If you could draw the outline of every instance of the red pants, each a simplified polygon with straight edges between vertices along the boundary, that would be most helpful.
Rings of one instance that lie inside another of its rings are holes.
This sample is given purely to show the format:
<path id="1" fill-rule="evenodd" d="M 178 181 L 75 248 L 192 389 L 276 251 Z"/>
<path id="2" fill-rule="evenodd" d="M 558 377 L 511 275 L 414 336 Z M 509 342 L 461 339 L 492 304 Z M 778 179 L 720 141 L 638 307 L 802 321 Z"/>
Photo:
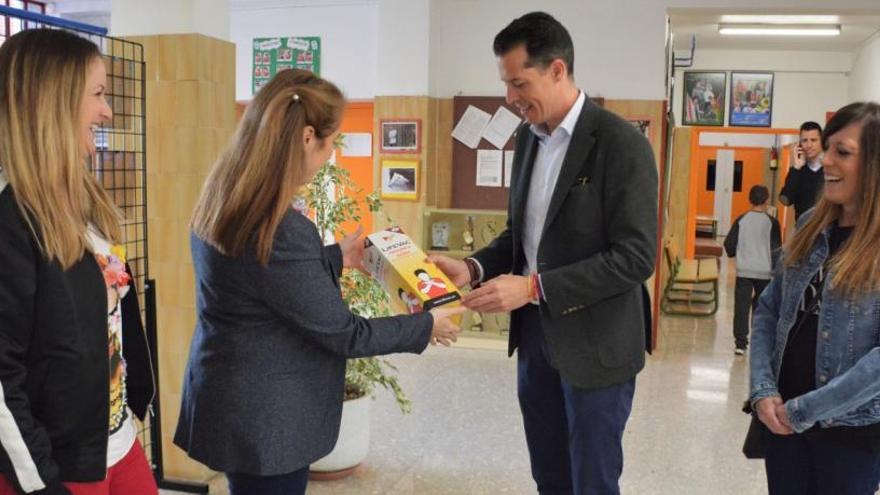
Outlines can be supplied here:
<path id="1" fill-rule="evenodd" d="M 140 443 L 137 439 L 126 456 L 109 469 L 106 477 L 103 481 L 95 482 L 64 482 L 63 485 L 74 495 L 158 495 L 158 489 L 148 462 Z M 0 495 L 18 495 L 18 492 L 3 475 L 0 475 Z"/>

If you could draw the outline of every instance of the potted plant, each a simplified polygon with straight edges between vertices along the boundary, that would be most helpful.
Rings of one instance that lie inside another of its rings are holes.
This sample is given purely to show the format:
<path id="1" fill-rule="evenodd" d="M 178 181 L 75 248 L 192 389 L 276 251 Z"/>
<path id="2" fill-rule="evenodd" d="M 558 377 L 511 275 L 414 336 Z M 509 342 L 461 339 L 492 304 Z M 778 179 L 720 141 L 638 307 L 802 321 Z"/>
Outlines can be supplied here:
<path id="1" fill-rule="evenodd" d="M 311 465 L 312 479 L 336 479 L 349 475 L 365 459 L 368 450 L 370 433 L 369 406 L 377 387 L 381 387 L 393 393 L 401 412 L 405 414 L 411 411 L 411 403 L 404 394 L 395 375 L 397 369 L 385 359 L 370 357 L 348 359 L 345 380 L 345 393 L 339 437 L 333 452 Z M 347 171 L 328 162 L 321 169 L 308 187 L 304 204 L 312 214 L 320 232 L 328 242 L 334 242 L 335 237 L 342 234 L 341 229 L 343 223 L 349 220 L 360 221 L 360 206 L 350 193 L 359 191 Z M 345 270 L 340 280 L 342 295 L 353 313 L 367 318 L 391 315 L 387 293 L 374 279 L 356 270 Z M 380 212 L 382 205 L 375 191 L 366 197 L 367 208 L 372 212 Z"/>

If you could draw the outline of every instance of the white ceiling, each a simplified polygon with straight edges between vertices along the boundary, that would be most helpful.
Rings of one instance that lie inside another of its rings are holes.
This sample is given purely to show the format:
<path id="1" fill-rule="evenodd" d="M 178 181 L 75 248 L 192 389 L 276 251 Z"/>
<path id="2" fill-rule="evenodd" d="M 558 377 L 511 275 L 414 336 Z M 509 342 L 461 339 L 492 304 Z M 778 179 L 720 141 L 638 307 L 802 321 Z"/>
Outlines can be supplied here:
<path id="1" fill-rule="evenodd" d="M 766 50 L 825 51 L 852 52 L 868 39 L 880 31 L 880 2 L 878 2 L 878 9 L 874 11 L 848 12 L 822 11 L 796 12 L 790 11 L 780 12 L 764 11 L 760 12 L 736 10 L 732 9 L 723 11 L 689 10 L 671 10 L 669 16 L 672 31 L 675 37 L 675 50 L 686 50 L 690 48 L 691 35 L 696 35 L 696 49 Z M 820 37 L 754 36 L 723 36 L 718 33 L 718 25 L 721 21 L 721 16 L 727 14 L 783 14 L 838 15 L 841 28 L 840 36 Z"/>

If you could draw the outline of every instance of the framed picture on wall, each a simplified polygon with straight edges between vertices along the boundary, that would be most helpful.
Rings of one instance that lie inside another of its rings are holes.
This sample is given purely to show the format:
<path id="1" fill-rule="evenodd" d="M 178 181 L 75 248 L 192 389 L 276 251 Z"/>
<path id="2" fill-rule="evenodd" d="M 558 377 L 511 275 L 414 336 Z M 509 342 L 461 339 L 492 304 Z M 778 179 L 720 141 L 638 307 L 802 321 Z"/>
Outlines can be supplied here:
<path id="1" fill-rule="evenodd" d="M 688 71 L 684 73 L 682 125 L 719 126 L 724 126 L 726 87 L 726 72 Z"/>
<path id="2" fill-rule="evenodd" d="M 394 120 L 380 120 L 380 127 L 381 136 L 380 145 L 380 151 L 384 153 L 405 153 L 416 154 L 420 152 L 420 119 L 396 119 Z"/>
<path id="3" fill-rule="evenodd" d="M 773 84 L 774 74 L 770 72 L 731 72 L 730 116 L 729 121 L 729 126 L 762 127 L 771 127 L 772 119 L 773 91 Z"/>
<path id="4" fill-rule="evenodd" d="M 418 201 L 419 160 L 401 160 L 383 159 L 381 163 L 381 191 L 380 195 L 382 199 Z"/>
<path id="5" fill-rule="evenodd" d="M 637 131 L 646 137 L 653 147 L 654 142 L 652 134 L 654 129 L 653 126 L 652 119 L 648 117 L 628 117 L 627 120 Z"/>

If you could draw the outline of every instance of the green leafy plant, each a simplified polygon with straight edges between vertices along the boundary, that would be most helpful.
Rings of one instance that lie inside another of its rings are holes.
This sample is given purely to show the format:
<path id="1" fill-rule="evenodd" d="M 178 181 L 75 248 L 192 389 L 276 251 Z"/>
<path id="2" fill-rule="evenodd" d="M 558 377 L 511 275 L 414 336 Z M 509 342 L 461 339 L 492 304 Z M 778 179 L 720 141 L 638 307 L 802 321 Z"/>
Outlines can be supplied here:
<path id="1" fill-rule="evenodd" d="M 314 214 L 319 231 L 326 238 L 344 234 L 341 226 L 348 220 L 357 221 L 361 220 L 361 208 L 354 196 L 361 191 L 352 180 L 348 171 L 328 161 L 319 171 L 309 185 L 306 197 L 308 207 Z M 396 374 L 398 369 L 383 358 L 370 357 L 348 359 L 345 380 L 345 401 L 373 394 L 379 385 L 394 395 L 398 406 L 403 413 L 410 413 L 412 405 L 399 384 Z M 388 294 L 375 280 L 359 271 L 346 269 L 340 279 L 340 284 L 343 298 L 353 313 L 367 318 L 374 317 L 391 316 Z M 377 191 L 366 196 L 366 206 L 372 213 L 380 213 L 383 207 Z M 337 150 L 341 145 L 341 141 L 336 142 Z M 386 217 L 387 222 L 392 223 L 390 219 Z"/>

